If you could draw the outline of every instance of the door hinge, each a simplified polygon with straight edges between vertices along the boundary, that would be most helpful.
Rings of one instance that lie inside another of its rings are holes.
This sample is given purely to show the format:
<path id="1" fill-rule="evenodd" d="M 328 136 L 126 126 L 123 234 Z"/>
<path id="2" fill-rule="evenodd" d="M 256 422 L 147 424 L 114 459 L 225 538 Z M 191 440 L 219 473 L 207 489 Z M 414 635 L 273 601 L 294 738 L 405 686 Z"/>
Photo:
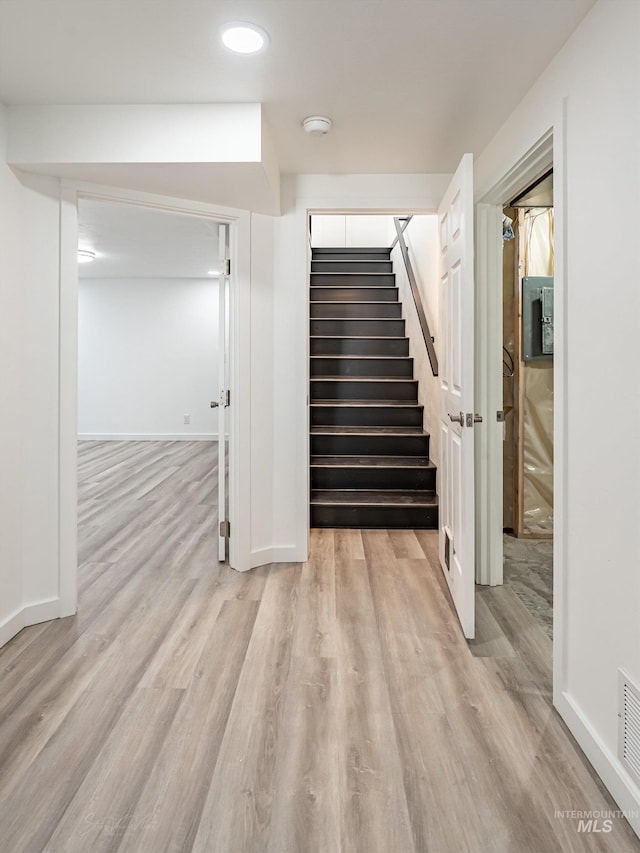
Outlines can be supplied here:
<path id="1" fill-rule="evenodd" d="M 219 536 L 225 538 L 230 538 L 230 525 L 229 521 L 221 521 L 219 528 Z"/>
<path id="2" fill-rule="evenodd" d="M 450 571 L 451 550 L 452 542 L 447 527 L 444 530 L 445 539 L 444 546 L 444 559 L 446 568 Z"/>
<path id="3" fill-rule="evenodd" d="M 231 263 L 230 259 L 224 259 L 223 264 L 223 275 L 228 276 L 231 274 Z"/>

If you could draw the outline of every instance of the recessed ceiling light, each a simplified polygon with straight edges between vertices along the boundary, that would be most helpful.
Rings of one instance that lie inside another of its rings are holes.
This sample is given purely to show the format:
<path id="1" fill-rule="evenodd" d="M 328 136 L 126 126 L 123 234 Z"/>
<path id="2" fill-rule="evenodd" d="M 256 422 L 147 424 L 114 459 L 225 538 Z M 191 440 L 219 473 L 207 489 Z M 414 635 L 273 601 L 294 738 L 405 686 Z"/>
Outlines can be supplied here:
<path id="1" fill-rule="evenodd" d="M 269 41 L 269 37 L 265 30 L 254 24 L 242 22 L 234 22 L 224 25 L 222 32 L 222 41 L 226 48 L 233 52 L 247 55 L 257 53 L 267 48 Z"/>
<path id="2" fill-rule="evenodd" d="M 77 253 L 78 263 L 88 263 L 94 261 L 96 257 L 96 253 L 90 250 L 78 249 Z"/>

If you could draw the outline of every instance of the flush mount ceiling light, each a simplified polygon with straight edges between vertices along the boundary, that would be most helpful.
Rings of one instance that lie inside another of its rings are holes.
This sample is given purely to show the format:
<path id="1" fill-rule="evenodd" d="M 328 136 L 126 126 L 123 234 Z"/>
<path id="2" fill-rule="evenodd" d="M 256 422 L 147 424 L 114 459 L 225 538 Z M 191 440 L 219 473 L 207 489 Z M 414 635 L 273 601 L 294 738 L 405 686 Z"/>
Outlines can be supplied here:
<path id="1" fill-rule="evenodd" d="M 320 116 L 309 116 L 303 120 L 302 124 L 305 131 L 312 135 L 325 135 L 331 130 L 332 122 L 328 117 Z"/>
<path id="2" fill-rule="evenodd" d="M 90 250 L 82 249 L 78 249 L 77 254 L 78 263 L 88 263 L 94 261 L 96 257 L 96 253 Z"/>
<path id="3" fill-rule="evenodd" d="M 269 46 L 269 37 L 266 31 L 254 24 L 243 22 L 232 22 L 223 27 L 221 36 L 224 46 L 229 50 L 233 52 L 246 55 L 255 54 L 263 51 Z"/>

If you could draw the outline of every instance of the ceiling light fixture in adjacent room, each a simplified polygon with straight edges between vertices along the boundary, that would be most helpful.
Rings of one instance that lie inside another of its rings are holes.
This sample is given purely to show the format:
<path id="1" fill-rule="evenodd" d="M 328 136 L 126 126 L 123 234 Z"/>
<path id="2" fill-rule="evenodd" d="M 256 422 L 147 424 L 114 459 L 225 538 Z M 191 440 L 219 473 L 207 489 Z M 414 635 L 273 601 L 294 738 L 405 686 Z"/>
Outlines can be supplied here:
<path id="1" fill-rule="evenodd" d="M 304 130 L 311 135 L 326 135 L 331 129 L 332 125 L 332 121 L 327 117 L 315 115 L 317 116 L 310 116 L 305 118 L 302 123 Z"/>
<path id="2" fill-rule="evenodd" d="M 254 24 L 243 22 L 233 22 L 225 25 L 222 30 L 222 42 L 227 49 L 233 52 L 245 55 L 255 54 L 266 50 L 269 44 L 269 37 L 266 31 Z"/>
<path id="3" fill-rule="evenodd" d="M 88 263 L 94 261 L 96 257 L 96 253 L 90 250 L 82 249 L 78 249 L 77 254 L 78 263 Z"/>

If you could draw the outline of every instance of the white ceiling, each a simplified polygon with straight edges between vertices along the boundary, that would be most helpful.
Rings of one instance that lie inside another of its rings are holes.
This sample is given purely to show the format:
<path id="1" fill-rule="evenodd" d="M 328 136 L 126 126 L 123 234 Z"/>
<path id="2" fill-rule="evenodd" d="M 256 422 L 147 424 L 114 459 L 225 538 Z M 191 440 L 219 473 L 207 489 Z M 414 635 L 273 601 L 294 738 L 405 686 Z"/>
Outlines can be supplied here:
<path id="1" fill-rule="evenodd" d="M 207 0 L 0 0 L 0 102 L 8 104 L 67 104 L 264 102 L 282 173 L 451 172 L 464 150 L 479 154 L 590 8 L 595 0 Z M 221 47 L 218 35 L 222 22 L 241 19 L 258 23 L 270 33 L 271 45 L 266 53 L 252 57 L 233 56 Z M 299 124 L 306 115 L 320 113 L 333 118 L 334 131 L 325 138 L 306 137 Z"/>
<path id="2" fill-rule="evenodd" d="M 207 272 L 218 267 L 218 226 L 213 220 L 201 217 L 169 213 L 135 205 L 81 199 L 79 205 L 79 248 L 96 252 L 96 261 L 79 265 L 80 278 L 208 278 Z"/>

